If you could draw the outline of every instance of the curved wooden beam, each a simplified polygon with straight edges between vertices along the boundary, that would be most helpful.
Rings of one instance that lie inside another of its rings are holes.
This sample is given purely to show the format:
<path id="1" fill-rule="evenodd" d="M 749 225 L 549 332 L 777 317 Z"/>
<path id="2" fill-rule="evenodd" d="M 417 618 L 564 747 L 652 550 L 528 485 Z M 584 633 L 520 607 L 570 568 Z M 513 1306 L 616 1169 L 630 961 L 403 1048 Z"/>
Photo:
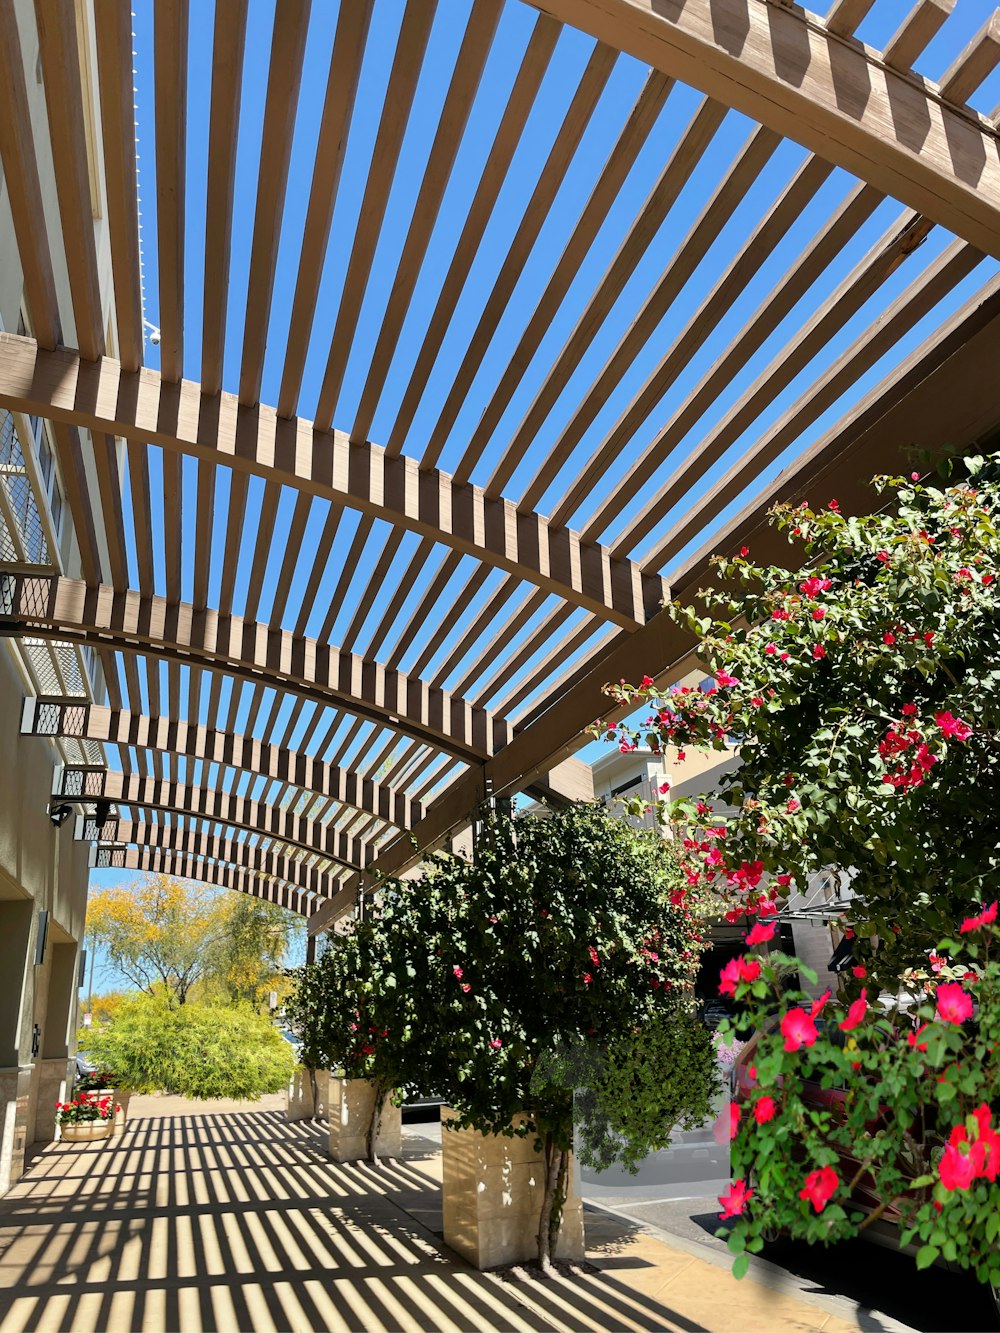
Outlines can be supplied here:
<path id="1" fill-rule="evenodd" d="M 511 730 L 506 722 L 460 698 L 370 660 L 281 629 L 154 596 L 62 578 L 0 573 L 0 626 L 15 634 L 27 628 L 41 637 L 78 638 L 143 654 L 178 658 L 192 665 L 213 666 L 275 688 L 289 690 L 373 719 L 468 762 L 485 759 L 506 743 Z"/>
<path id="2" fill-rule="evenodd" d="M 323 900 L 328 899 L 341 888 L 338 876 L 280 852 L 226 837 L 201 833 L 172 824 L 119 820 L 117 842 L 181 855 L 196 860 L 208 860 L 246 871 L 264 880 L 275 880 Z"/>
<path id="3" fill-rule="evenodd" d="M 131 748 L 155 750 L 242 771 L 293 786 L 303 792 L 358 809 L 401 828 L 408 828 L 423 816 L 423 805 L 401 791 L 369 780 L 353 770 L 337 767 L 311 755 L 271 745 L 255 738 L 162 717 L 152 717 L 76 700 L 27 699 L 23 702 L 21 734 L 89 740 Z M 109 773 L 104 769 L 94 770 L 93 774 Z"/>
<path id="4" fill-rule="evenodd" d="M 316 909 L 318 902 L 307 893 L 290 885 L 249 873 L 240 868 L 154 848 L 97 847 L 92 849 L 90 863 L 92 868 L 115 868 L 175 876 L 237 891 L 277 904 L 308 919 Z"/>
<path id="5" fill-rule="evenodd" d="M 319 431 L 305 418 L 281 418 L 269 407 L 242 408 L 233 394 L 206 394 L 193 382 L 167 383 L 153 370 L 128 371 L 107 355 L 92 362 L 65 348 L 45 352 L 31 339 L 0 333 L 0 405 L 188 455 L 308 493 L 413 531 L 522 578 L 625 629 L 637 630 L 661 605 L 669 591 L 661 577 L 641 573 L 632 561 L 612 557 L 605 546 L 582 540 L 568 528 L 551 526 L 541 514 L 520 511 L 509 500 L 486 498 L 481 488 L 457 481 L 436 469 L 422 470 L 413 458 L 388 455 L 384 449 L 368 442 L 354 443 L 342 432 Z"/>
<path id="6" fill-rule="evenodd" d="M 351 870 L 361 870 L 374 857 L 376 849 L 328 824 L 300 816 L 286 808 L 268 805 L 230 793 L 191 786 L 169 780 L 105 770 L 65 768 L 53 794 L 53 800 L 80 799 L 84 788 L 88 800 L 105 800 L 117 804 L 153 809 L 191 818 L 200 819 L 271 838 L 296 851 L 328 859 Z M 99 825 L 90 817 L 79 830 L 81 839 L 92 841 L 134 841 L 120 832 L 129 822 L 113 817 Z"/>
<path id="7" fill-rule="evenodd" d="M 535 0 L 535 7 L 701 91 L 813 151 L 818 156 L 871 183 L 987 253 L 1000 258 L 1000 143 L 995 125 L 960 102 L 967 89 L 946 74 L 941 87 L 891 68 L 878 52 L 833 30 L 797 5 L 755 0 Z M 986 39 L 1000 33 L 1000 18 L 995 14 L 987 20 Z"/>

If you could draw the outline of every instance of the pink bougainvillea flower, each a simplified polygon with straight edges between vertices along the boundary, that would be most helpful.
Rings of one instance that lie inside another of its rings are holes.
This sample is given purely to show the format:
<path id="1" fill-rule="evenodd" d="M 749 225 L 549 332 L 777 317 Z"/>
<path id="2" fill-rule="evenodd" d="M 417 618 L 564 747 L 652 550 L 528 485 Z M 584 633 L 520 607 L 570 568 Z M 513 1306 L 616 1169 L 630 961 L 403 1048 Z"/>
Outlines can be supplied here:
<path id="1" fill-rule="evenodd" d="M 767 1095 L 763 1095 L 754 1103 L 754 1113 L 755 1119 L 758 1124 L 763 1124 L 773 1119 L 776 1112 L 775 1104 L 772 1098 Z"/>
<path id="2" fill-rule="evenodd" d="M 797 799 L 793 798 L 786 803 L 786 811 L 789 813 L 796 813 L 800 808 L 800 803 Z"/>
<path id="3" fill-rule="evenodd" d="M 858 1027 L 863 1021 L 868 1009 L 866 988 L 863 988 L 859 998 L 850 1004 L 846 1018 L 838 1023 L 838 1027 L 844 1031 L 850 1031 Z"/>
<path id="4" fill-rule="evenodd" d="M 461 986 L 461 990 L 465 993 L 469 993 L 471 990 L 471 985 L 467 983 L 463 983 Z"/>
<path id="5" fill-rule="evenodd" d="M 883 564 L 890 562 L 890 556 L 888 552 L 883 550 L 878 552 L 876 558 Z"/>
<path id="6" fill-rule="evenodd" d="M 764 651 L 766 655 L 772 656 L 778 653 L 778 648 L 776 644 L 771 642 L 765 646 Z"/>
<path id="7" fill-rule="evenodd" d="M 666 794 L 670 790 L 671 786 L 670 781 L 665 781 L 660 784 L 658 789 L 660 794 Z"/>
<path id="8" fill-rule="evenodd" d="M 724 1219 L 741 1216 L 754 1192 L 747 1186 L 746 1181 L 741 1179 L 732 1182 L 728 1190 L 717 1198 L 723 1209 L 719 1217 Z"/>
<path id="9" fill-rule="evenodd" d="M 730 1103 L 729 1112 L 729 1140 L 735 1139 L 739 1130 L 740 1117 L 741 1115 L 740 1108 L 734 1103 Z"/>
<path id="10" fill-rule="evenodd" d="M 721 688 L 734 687 L 740 683 L 739 679 L 721 671 L 716 673 L 716 683 Z"/>
<path id="11" fill-rule="evenodd" d="M 892 646 L 896 643 L 895 635 L 890 632 L 888 632 L 883 635 L 882 642 L 887 646 Z"/>
<path id="12" fill-rule="evenodd" d="M 654 686 L 654 679 L 648 675 L 644 675 L 641 681 L 641 687 L 648 689 Z"/>
<path id="13" fill-rule="evenodd" d="M 777 928 L 776 924 L 765 925 L 764 923 L 757 922 L 746 936 L 746 941 L 747 945 L 752 947 L 766 942 L 772 939 L 776 932 Z"/>
<path id="14" fill-rule="evenodd" d="M 588 954 L 595 969 L 597 969 L 600 965 L 600 959 L 596 949 L 593 945 L 588 945 Z"/>
<path id="15" fill-rule="evenodd" d="M 917 707 L 913 702 L 908 702 L 901 707 L 901 714 L 904 716 L 914 716 L 918 711 Z"/>
<path id="16" fill-rule="evenodd" d="M 936 1017 L 943 1022 L 961 1024 L 971 1016 L 973 1011 L 972 999 L 959 983 L 944 983 L 938 986 L 936 996 Z"/>
<path id="17" fill-rule="evenodd" d="M 800 590 L 805 596 L 814 598 L 823 592 L 827 591 L 833 584 L 829 578 L 811 577 L 803 581 L 800 585 Z"/>
<path id="18" fill-rule="evenodd" d="M 852 968 L 852 975 L 858 979 L 864 979 L 867 975 L 867 969 L 862 965 L 858 965 Z"/>
<path id="19" fill-rule="evenodd" d="M 503 1044 L 502 1040 L 498 1038 L 493 1038 L 488 1042 L 491 1049 L 497 1050 L 501 1048 Z"/>
<path id="20" fill-rule="evenodd" d="M 956 1146 L 950 1143 L 946 1147 L 938 1167 L 939 1176 L 944 1189 L 950 1192 L 971 1187 L 976 1175 L 976 1160 L 972 1154 L 966 1155 Z"/>
<path id="21" fill-rule="evenodd" d="M 815 608 L 812 613 L 812 618 L 816 621 L 822 621 L 825 617 L 826 613 L 823 608 Z"/>
<path id="22" fill-rule="evenodd" d="M 826 1204 L 836 1191 L 840 1184 L 840 1179 L 835 1169 L 830 1166 L 824 1166 L 811 1172 L 806 1176 L 803 1189 L 799 1191 L 799 1197 L 810 1202 L 818 1213 L 823 1211 Z"/>
<path id="23" fill-rule="evenodd" d="M 964 742 L 972 735 L 973 728 L 967 723 L 957 718 L 949 711 L 942 711 L 934 714 L 934 721 L 943 734 L 949 738 Z"/>
<path id="24" fill-rule="evenodd" d="M 463 970 L 461 966 L 455 965 L 452 969 L 454 975 L 456 979 L 461 980 L 463 975 Z"/>
<path id="25" fill-rule="evenodd" d="M 593 980 L 592 974 L 586 972 L 582 974 L 582 978 L 585 985 L 590 985 Z"/>
<path id="26" fill-rule="evenodd" d="M 994 901 L 990 906 L 986 908 L 978 915 L 964 920 L 960 927 L 960 933 L 967 933 L 995 923 L 997 918 L 998 902 Z"/>
<path id="27" fill-rule="evenodd" d="M 819 660 L 825 658 L 826 654 L 826 649 L 824 645 L 818 643 L 813 646 L 812 653 L 813 658 Z"/>

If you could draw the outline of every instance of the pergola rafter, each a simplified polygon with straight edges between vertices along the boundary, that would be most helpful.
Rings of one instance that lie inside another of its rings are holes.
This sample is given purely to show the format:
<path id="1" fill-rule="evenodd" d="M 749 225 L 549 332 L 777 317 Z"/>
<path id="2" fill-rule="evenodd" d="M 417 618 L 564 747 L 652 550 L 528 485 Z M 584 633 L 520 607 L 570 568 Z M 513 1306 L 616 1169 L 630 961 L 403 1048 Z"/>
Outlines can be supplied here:
<path id="1" fill-rule="evenodd" d="M 1000 60 L 1000 25 L 994 15 L 934 83 L 913 68 L 953 12 L 954 0 L 916 0 L 880 52 L 857 38 L 886 8 L 882 0 L 835 0 L 824 19 L 783 0 L 541 0 L 534 13 L 513 0 L 465 0 L 444 67 L 435 5 L 407 0 L 396 24 L 372 24 L 371 0 L 343 1 L 312 67 L 309 0 L 278 5 L 265 31 L 246 0 L 219 0 L 209 18 L 186 0 L 155 6 L 155 189 L 158 264 L 145 289 L 160 330 L 160 372 L 145 368 L 133 122 L 131 13 L 125 0 L 93 7 L 94 70 L 89 71 L 88 5 L 35 5 L 45 112 L 32 111 L 21 54 L 25 16 L 0 10 L 0 159 L 24 276 L 25 336 L 0 333 L 0 406 L 49 419 L 83 582 L 2 571 L 3 632 L 92 644 L 100 656 L 111 708 L 43 700 L 25 730 L 109 746 L 125 768 L 95 779 L 104 797 L 152 818 L 116 825 L 149 845 L 113 853 L 131 868 L 178 867 L 232 886 L 278 884 L 223 859 L 266 855 L 315 876 L 317 856 L 388 872 L 409 864 L 494 794 L 540 787 L 561 798 L 593 793 L 585 767 L 569 760 L 587 723 L 608 715 L 605 680 L 690 670 L 691 644 L 659 609 L 665 597 L 696 594 L 712 543 L 770 549 L 762 505 L 833 477 L 842 506 L 869 504 L 859 477 L 915 441 L 967 443 L 1000 423 L 1000 408 L 967 367 L 995 365 L 1000 245 L 1000 153 L 996 123 L 966 105 Z M 211 48 L 206 156 L 188 153 L 200 111 L 186 93 L 194 43 Z M 299 151 L 312 177 L 300 227 L 285 204 Z M 370 880 L 331 877 L 319 929 Z M 103 294 L 96 216 L 106 217 L 114 309 Z M 304 99 L 318 106 L 314 139 L 297 141 Z M 938 332 L 910 353 L 914 332 L 937 313 Z M 252 118 L 242 96 L 250 77 L 264 90 Z M 237 210 L 253 223 L 247 253 L 240 252 Z M 931 384 L 951 405 L 947 424 L 929 398 Z M 989 271 L 977 297 L 968 282 L 980 265 Z M 334 230 L 343 265 L 328 264 Z M 219 823 L 250 840 L 216 838 Z"/>

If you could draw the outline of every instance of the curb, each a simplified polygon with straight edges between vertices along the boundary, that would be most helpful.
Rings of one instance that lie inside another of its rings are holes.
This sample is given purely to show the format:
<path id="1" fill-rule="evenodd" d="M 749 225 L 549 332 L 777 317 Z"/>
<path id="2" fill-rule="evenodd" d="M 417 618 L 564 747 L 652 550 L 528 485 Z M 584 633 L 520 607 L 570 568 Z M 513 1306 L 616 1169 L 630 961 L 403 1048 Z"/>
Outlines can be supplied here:
<path id="1" fill-rule="evenodd" d="M 746 1278 L 771 1290 L 780 1290 L 784 1295 L 792 1294 L 803 1302 L 826 1313 L 856 1322 L 859 1329 L 872 1328 L 871 1320 L 875 1318 L 882 1333 L 921 1333 L 873 1308 L 860 1306 L 848 1297 L 824 1295 L 798 1286 L 802 1279 L 768 1260 L 752 1254 Z M 612 1206 L 584 1199 L 584 1208 L 609 1214 L 627 1222 L 641 1233 L 669 1247 L 728 1271 L 732 1268 L 729 1254 L 707 1244 L 676 1235 Z"/>

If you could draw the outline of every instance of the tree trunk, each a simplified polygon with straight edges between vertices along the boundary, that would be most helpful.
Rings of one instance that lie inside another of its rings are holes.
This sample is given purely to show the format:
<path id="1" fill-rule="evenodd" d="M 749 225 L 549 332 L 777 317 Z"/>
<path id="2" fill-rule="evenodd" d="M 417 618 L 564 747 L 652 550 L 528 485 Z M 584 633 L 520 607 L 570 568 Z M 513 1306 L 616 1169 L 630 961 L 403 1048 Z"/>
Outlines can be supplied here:
<path id="1" fill-rule="evenodd" d="M 312 1119 L 317 1118 L 318 1095 L 318 1087 L 316 1077 L 316 1069 L 312 1066 L 305 1066 L 308 1070 L 313 1106 Z"/>
<path id="2" fill-rule="evenodd" d="M 373 1104 L 373 1110 L 367 1133 L 367 1151 L 368 1161 L 376 1167 L 380 1164 L 376 1149 L 381 1123 L 382 1115 L 386 1094 L 386 1090 L 380 1083 L 376 1083 Z"/>
<path id="3" fill-rule="evenodd" d="M 545 1187 L 539 1220 L 538 1241 L 538 1263 L 543 1274 L 551 1274 L 553 1257 L 561 1224 L 568 1184 L 569 1150 L 556 1148 L 552 1133 L 546 1132 L 543 1142 L 543 1151 L 545 1170 Z"/>

